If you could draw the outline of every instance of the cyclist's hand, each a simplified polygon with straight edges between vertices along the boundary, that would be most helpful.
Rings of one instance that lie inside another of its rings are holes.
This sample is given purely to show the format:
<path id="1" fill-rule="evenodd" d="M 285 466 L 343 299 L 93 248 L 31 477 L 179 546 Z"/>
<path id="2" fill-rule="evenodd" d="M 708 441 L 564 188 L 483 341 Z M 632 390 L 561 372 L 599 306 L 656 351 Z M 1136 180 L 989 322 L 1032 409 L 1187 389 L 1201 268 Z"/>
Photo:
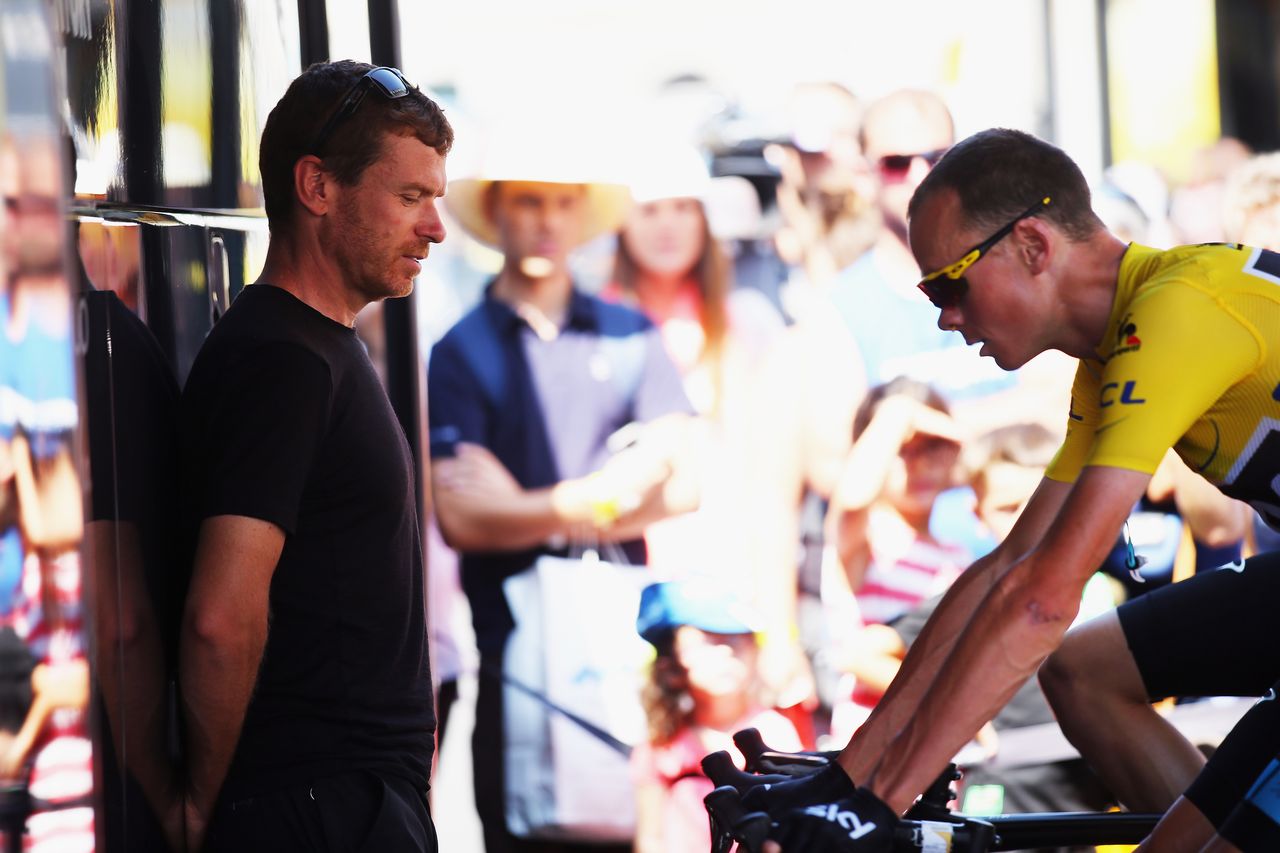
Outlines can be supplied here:
<path id="1" fill-rule="evenodd" d="M 834 800 L 825 800 L 805 806 L 798 806 L 775 818 L 763 853 L 877 853 L 891 853 L 893 846 L 894 828 L 899 819 L 890 807 L 866 789 L 857 789 L 849 796 Z"/>
<path id="2" fill-rule="evenodd" d="M 851 798 L 858 792 L 848 774 L 837 764 L 833 763 L 818 772 L 791 780 L 761 785 L 746 792 L 742 799 L 743 805 L 748 812 L 766 812 L 775 822 L 794 810 L 819 802 L 826 803 Z"/>

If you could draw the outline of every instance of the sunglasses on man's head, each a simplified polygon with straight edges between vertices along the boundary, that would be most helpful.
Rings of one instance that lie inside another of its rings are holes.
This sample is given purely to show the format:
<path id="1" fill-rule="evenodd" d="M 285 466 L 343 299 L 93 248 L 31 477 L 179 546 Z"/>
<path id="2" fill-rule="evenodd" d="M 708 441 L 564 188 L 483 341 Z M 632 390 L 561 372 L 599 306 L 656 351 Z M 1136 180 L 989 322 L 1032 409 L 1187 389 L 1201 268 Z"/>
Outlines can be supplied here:
<path id="1" fill-rule="evenodd" d="M 965 272 L 1001 240 L 1011 232 L 1017 223 L 1040 212 L 1051 203 L 1051 197 L 1045 196 L 989 237 L 971 249 L 959 260 L 924 276 L 917 286 L 938 309 L 946 309 L 959 304 L 967 293 L 968 283 L 964 276 Z"/>
<path id="2" fill-rule="evenodd" d="M 336 129 L 356 112 L 369 90 L 374 89 L 390 100 L 402 98 L 408 94 L 409 84 L 400 70 L 389 67 L 376 67 L 367 72 L 350 88 L 336 109 L 318 133 L 308 149 L 309 153 L 319 156 L 322 149 Z"/>
<path id="3" fill-rule="evenodd" d="M 941 159 L 948 149 L 942 148 L 935 150 L 910 154 L 891 154 L 880 157 L 877 163 L 882 179 L 888 182 L 900 182 L 906 178 L 915 160 L 922 158 L 931 169 Z"/>

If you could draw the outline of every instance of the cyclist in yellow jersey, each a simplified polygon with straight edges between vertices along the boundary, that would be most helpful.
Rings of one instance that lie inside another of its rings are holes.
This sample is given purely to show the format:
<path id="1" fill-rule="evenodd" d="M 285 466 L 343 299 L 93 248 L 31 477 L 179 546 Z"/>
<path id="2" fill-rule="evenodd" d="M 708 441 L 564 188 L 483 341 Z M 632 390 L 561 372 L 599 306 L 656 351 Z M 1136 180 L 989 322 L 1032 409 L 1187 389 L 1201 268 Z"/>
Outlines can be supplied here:
<path id="1" fill-rule="evenodd" d="M 1275 524 L 1280 516 L 1280 255 L 1236 245 L 1191 246 L 1163 252 L 1125 243 L 1107 231 L 1091 208 L 1088 186 L 1076 165 L 1059 149 L 1023 132 L 997 129 L 976 134 L 953 147 L 918 188 L 910 207 L 910 246 L 925 275 L 920 287 L 940 310 L 939 327 L 956 330 L 1008 371 L 1053 348 L 1079 359 L 1065 443 L 1006 541 L 963 574 L 930 620 L 880 705 L 841 754 L 838 770 L 753 794 L 747 804 L 773 817 L 770 850 L 889 850 L 883 826 L 904 810 L 962 746 L 1036 670 L 1066 732 L 1120 799 L 1133 810 L 1166 812 L 1143 850 L 1280 850 L 1280 701 L 1273 701 L 1280 674 L 1280 645 L 1269 628 L 1280 599 L 1280 555 L 1262 555 L 1148 594 L 1070 632 L 1083 586 L 1115 542 L 1124 521 L 1169 447 L 1224 493 L 1249 501 Z M 1207 765 L 1199 752 L 1152 709 L 1150 702 L 1166 695 L 1260 695 Z"/>
<path id="2" fill-rule="evenodd" d="M 1280 382 L 1280 254 L 1236 244 L 1189 246 L 1166 251 L 1130 245 L 1121 262 L 1114 303 L 1096 358 L 1080 360 L 1065 444 L 1047 474 L 1055 480 L 1073 481 L 1085 465 L 1105 465 L 1152 473 L 1171 445 L 1189 466 L 1228 494 L 1253 504 L 1269 520 L 1280 519 L 1280 500 L 1271 481 L 1280 470 L 1280 437 L 1267 439 L 1280 425 L 1280 407 L 1275 399 Z"/>

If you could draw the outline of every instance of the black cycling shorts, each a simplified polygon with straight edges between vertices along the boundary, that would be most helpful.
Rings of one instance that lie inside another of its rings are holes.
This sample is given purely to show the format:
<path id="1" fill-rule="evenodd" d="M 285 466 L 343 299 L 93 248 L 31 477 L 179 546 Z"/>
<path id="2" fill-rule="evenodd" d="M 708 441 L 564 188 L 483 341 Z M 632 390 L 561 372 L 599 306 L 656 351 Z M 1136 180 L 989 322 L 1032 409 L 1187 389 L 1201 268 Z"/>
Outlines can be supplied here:
<path id="1" fill-rule="evenodd" d="M 1276 643 L 1275 620 L 1280 619 L 1280 551 L 1251 557 L 1243 566 L 1235 564 L 1147 593 L 1121 606 L 1117 615 L 1149 696 L 1153 701 L 1172 696 L 1270 696 L 1280 680 L 1280 643 Z M 1262 701 L 1245 715 L 1219 747 L 1185 795 L 1219 829 L 1280 750 L 1280 701 Z"/>
<path id="2" fill-rule="evenodd" d="M 1219 834 L 1245 853 L 1280 850 L 1280 760 L 1272 760 L 1247 793 L 1244 800 L 1233 811 L 1219 830 Z"/>

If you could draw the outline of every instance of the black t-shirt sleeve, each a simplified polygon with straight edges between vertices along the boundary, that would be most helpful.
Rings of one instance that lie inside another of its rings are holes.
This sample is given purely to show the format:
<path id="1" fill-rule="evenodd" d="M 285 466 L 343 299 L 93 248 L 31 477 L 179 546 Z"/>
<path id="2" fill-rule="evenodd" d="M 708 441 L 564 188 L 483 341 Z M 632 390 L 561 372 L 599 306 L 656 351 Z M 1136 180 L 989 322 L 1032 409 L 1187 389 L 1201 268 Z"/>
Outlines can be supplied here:
<path id="1" fill-rule="evenodd" d="M 455 444 L 460 441 L 488 446 L 488 408 L 479 382 L 468 367 L 462 354 L 449 339 L 444 339 L 432 350 L 428 365 L 428 417 L 430 429 L 431 458 L 453 457 Z"/>
<path id="2" fill-rule="evenodd" d="M 291 533 L 296 532 L 299 510 L 309 474 L 328 427 L 333 388 L 329 368 L 321 358 L 296 344 L 274 343 L 255 348 L 217 373 L 217 388 L 203 414 L 207 420 L 200 432 L 205 440 L 202 447 L 192 449 L 201 457 L 205 474 L 197 500 L 199 518 L 221 515 L 240 515 L 268 521 Z"/>

